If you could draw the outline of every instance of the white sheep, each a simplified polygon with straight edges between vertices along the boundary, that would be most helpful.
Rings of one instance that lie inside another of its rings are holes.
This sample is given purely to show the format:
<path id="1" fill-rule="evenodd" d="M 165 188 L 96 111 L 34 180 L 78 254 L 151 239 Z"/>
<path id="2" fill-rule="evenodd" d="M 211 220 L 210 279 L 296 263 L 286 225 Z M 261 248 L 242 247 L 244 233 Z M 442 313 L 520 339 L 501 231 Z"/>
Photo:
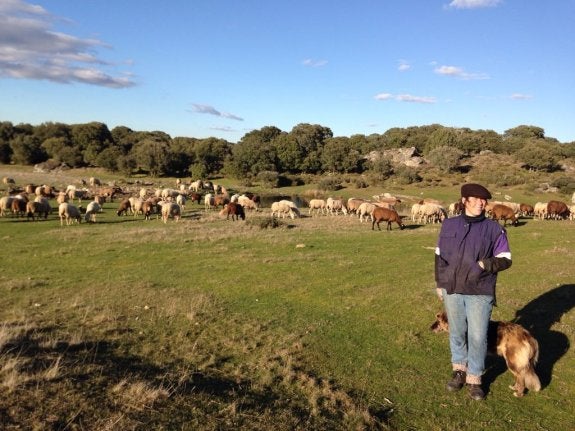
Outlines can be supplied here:
<path id="1" fill-rule="evenodd" d="M 336 198 L 328 197 L 326 201 L 326 209 L 329 214 L 335 215 L 339 214 L 341 210 L 342 214 L 347 215 L 347 209 L 345 203 L 342 199 Z"/>
<path id="2" fill-rule="evenodd" d="M 423 204 L 418 203 L 414 203 L 411 208 L 411 213 L 410 211 L 412 223 L 413 222 L 415 222 L 420 216 L 420 211 Z"/>
<path id="3" fill-rule="evenodd" d="M 131 206 L 131 210 L 135 218 L 139 213 L 143 213 L 143 209 L 142 209 L 144 201 L 142 198 L 138 197 L 130 197 L 129 199 Z"/>
<path id="4" fill-rule="evenodd" d="M 275 216 L 279 217 L 284 218 L 288 216 L 293 219 L 300 216 L 299 210 L 295 204 L 291 201 L 286 200 L 277 201 L 272 203 L 271 208 L 271 213 L 272 217 Z"/>
<path id="5" fill-rule="evenodd" d="M 419 223 L 438 223 L 443 221 L 447 216 L 447 212 L 441 205 L 430 203 L 425 203 L 420 206 L 419 215 Z"/>
<path id="6" fill-rule="evenodd" d="M 375 204 L 374 204 L 370 202 L 362 202 L 357 209 L 356 212 L 358 215 L 360 222 L 363 222 L 365 216 L 365 221 L 367 221 L 369 216 L 369 220 L 373 220 L 372 214 L 374 209 L 375 209 Z"/>
<path id="7" fill-rule="evenodd" d="M 191 191 L 197 192 L 201 191 L 204 187 L 202 180 L 196 180 L 190 184 L 189 189 Z"/>
<path id="8" fill-rule="evenodd" d="M 323 216 L 326 212 L 326 201 L 323 199 L 311 199 L 309 203 L 309 214 L 312 215 L 315 211 L 318 215 L 320 212 Z"/>
<path id="9" fill-rule="evenodd" d="M 176 196 L 176 203 L 180 206 L 181 212 L 184 212 L 185 210 L 186 200 L 187 202 L 186 197 L 184 194 L 180 193 Z"/>
<path id="10" fill-rule="evenodd" d="M 173 202 L 162 202 L 162 208 L 161 212 L 163 223 L 167 223 L 168 218 L 172 217 L 176 221 L 180 220 L 181 215 L 181 211 L 179 205 Z"/>
<path id="11" fill-rule="evenodd" d="M 258 204 L 253 200 L 246 195 L 241 195 L 240 197 L 239 195 L 237 202 L 245 209 L 249 209 L 253 210 L 258 211 Z"/>
<path id="12" fill-rule="evenodd" d="M 81 215 L 79 209 L 75 206 L 69 203 L 63 203 L 59 205 L 58 213 L 60 218 L 60 223 L 62 227 L 65 219 L 67 225 L 69 225 L 75 221 L 79 223 L 81 222 Z"/>
<path id="13" fill-rule="evenodd" d="M 5 217 L 6 213 L 11 211 L 13 196 L 4 196 L 0 198 L 0 216 Z"/>
<path id="14" fill-rule="evenodd" d="M 96 221 L 96 217 L 97 213 L 101 212 L 102 208 L 100 204 L 96 201 L 92 201 L 87 205 L 86 212 L 84 218 L 86 222 L 90 222 L 95 223 Z"/>
<path id="15" fill-rule="evenodd" d="M 537 202 L 534 206 L 534 217 L 536 217 L 541 220 L 546 218 L 547 216 L 547 203 L 545 202 Z"/>

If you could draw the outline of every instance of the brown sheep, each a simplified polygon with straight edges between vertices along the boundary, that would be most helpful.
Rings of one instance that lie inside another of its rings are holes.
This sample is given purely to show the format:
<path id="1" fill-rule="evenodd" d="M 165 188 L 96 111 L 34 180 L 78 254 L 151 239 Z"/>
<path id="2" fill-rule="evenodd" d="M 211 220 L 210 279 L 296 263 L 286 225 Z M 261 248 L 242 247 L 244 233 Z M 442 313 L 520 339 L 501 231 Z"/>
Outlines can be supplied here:
<path id="1" fill-rule="evenodd" d="M 376 223 L 380 231 L 380 221 L 387 221 L 387 226 L 386 230 L 392 230 L 391 226 L 392 222 L 396 222 L 401 230 L 406 226 L 403 224 L 399 215 L 396 210 L 376 206 L 372 213 L 373 222 L 372 220 L 372 231 Z"/>
<path id="2" fill-rule="evenodd" d="M 225 204 L 223 209 L 220 211 L 220 215 L 226 215 L 226 219 L 229 219 L 230 214 L 233 221 L 240 219 L 245 220 L 245 214 L 243 206 L 241 204 L 234 202 L 230 202 Z"/>
<path id="3" fill-rule="evenodd" d="M 568 218 L 570 213 L 569 208 L 565 202 L 552 200 L 548 202 L 547 207 L 547 217 L 554 219 L 564 219 Z"/>
<path id="4" fill-rule="evenodd" d="M 127 199 L 123 199 L 125 200 L 122 200 L 118 208 L 117 213 L 118 216 L 125 215 L 127 215 L 128 211 L 131 211 L 131 204 L 129 200 Z"/>
<path id="5" fill-rule="evenodd" d="M 509 219 L 510 223 L 515 226 L 518 224 L 518 220 L 513 210 L 505 205 L 499 204 L 495 204 L 491 209 L 491 218 L 494 220 L 504 220 L 504 227 Z"/>
<path id="6" fill-rule="evenodd" d="M 47 199 L 43 198 L 42 200 L 37 201 L 33 201 L 27 202 L 26 207 L 27 219 L 35 220 L 35 215 L 42 216 L 46 219 L 48 218 L 48 215 L 51 211 L 51 207 Z"/>
<path id="7" fill-rule="evenodd" d="M 531 205 L 523 203 L 521 203 L 520 206 L 520 213 L 524 216 L 530 216 L 534 215 L 534 207 Z"/>

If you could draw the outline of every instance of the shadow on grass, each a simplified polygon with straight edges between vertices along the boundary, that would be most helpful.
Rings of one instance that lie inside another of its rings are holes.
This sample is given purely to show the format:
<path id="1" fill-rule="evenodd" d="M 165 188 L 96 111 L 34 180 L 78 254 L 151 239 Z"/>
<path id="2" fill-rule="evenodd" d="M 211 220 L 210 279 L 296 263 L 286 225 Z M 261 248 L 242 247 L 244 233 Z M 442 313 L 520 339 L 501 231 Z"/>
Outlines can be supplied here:
<path id="1" fill-rule="evenodd" d="M 553 289 L 534 299 L 517 312 L 513 321 L 528 329 L 537 340 L 539 344 L 539 360 L 536 369 L 543 388 L 551 383 L 554 365 L 566 354 L 570 347 L 569 336 L 552 329 L 553 325 L 559 322 L 563 315 L 575 307 L 575 284 L 566 284 Z M 491 358 L 492 363 L 488 363 L 489 369 L 485 376 L 485 383 L 489 385 L 501 374 L 507 370 L 503 358 Z"/>
<path id="2" fill-rule="evenodd" d="M 235 358 L 221 354 L 217 357 L 209 368 L 198 370 L 191 364 L 175 359 L 158 364 L 142 356 L 128 353 L 129 345 L 116 341 L 101 340 L 72 343 L 58 340 L 58 330 L 54 325 L 24 330 L 0 347 L 0 359 L 6 362 L 12 357 L 17 358 L 19 375 L 29 376 L 13 389 L 10 397 L 0 397 L 0 422 L 9 427 L 31 429 L 41 423 L 52 429 L 66 429 L 88 423 L 95 424 L 110 418 L 121 417 L 123 425 L 146 424 L 152 429 L 175 429 L 202 424 L 208 429 L 221 429 L 222 424 L 228 425 L 227 429 L 268 429 L 280 424 L 277 430 L 306 429 L 344 429 L 338 427 L 342 417 L 328 413 L 312 415 L 307 401 L 275 384 L 263 385 L 251 380 L 249 376 L 226 370 Z M 149 401 L 124 400 L 122 396 L 133 385 L 143 383 L 150 389 L 164 388 L 168 395 L 153 402 L 153 408 Z M 42 374 L 56 363 L 58 367 L 57 375 L 47 378 Z M 372 412 L 375 419 L 384 422 L 390 412 L 382 411 Z"/>

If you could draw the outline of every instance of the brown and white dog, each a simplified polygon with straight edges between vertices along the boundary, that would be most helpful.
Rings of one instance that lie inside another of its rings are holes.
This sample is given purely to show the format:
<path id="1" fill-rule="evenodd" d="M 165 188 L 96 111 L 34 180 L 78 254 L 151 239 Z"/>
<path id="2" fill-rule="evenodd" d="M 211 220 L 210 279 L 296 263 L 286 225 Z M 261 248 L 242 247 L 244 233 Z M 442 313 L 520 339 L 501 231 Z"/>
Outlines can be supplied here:
<path id="1" fill-rule="evenodd" d="M 535 366 L 537 362 L 539 353 L 538 341 L 524 328 L 520 325 L 512 322 L 490 321 L 488 331 L 488 349 L 489 353 L 498 355 L 504 358 L 508 368 L 515 378 L 515 384 L 509 387 L 513 390 L 516 397 L 522 397 L 526 388 L 537 393 L 541 388 L 541 383 L 535 371 Z M 436 333 L 449 331 L 449 326 L 447 316 L 445 312 L 436 313 L 436 320 L 431 326 L 431 330 Z"/>

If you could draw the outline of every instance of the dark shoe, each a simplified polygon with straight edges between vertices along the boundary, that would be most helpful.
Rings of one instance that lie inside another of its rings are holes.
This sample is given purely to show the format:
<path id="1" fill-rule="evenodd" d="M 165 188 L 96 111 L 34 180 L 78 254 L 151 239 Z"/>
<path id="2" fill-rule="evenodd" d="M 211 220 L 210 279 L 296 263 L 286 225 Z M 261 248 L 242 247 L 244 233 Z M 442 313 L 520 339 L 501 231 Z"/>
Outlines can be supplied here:
<path id="1" fill-rule="evenodd" d="M 447 390 L 451 392 L 460 390 L 464 385 L 466 380 L 466 374 L 464 371 L 458 370 L 453 372 L 452 378 L 447 384 Z"/>
<path id="2" fill-rule="evenodd" d="M 468 384 L 469 392 L 469 396 L 474 400 L 481 400 L 485 399 L 485 394 L 481 387 L 481 385 L 475 384 Z"/>

